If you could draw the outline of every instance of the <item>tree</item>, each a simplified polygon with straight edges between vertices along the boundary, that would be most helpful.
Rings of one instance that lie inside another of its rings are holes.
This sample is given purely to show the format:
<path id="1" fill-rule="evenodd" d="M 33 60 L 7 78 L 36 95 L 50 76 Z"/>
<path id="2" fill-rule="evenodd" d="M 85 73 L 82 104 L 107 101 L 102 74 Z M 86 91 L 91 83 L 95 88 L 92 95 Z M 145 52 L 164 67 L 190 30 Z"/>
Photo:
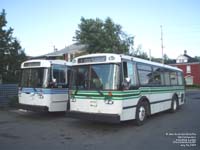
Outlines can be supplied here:
<path id="1" fill-rule="evenodd" d="M 168 54 L 164 54 L 163 56 L 164 60 L 164 64 L 175 64 L 176 62 L 176 60 L 174 59 L 169 58 L 167 55 Z M 162 61 L 162 58 L 154 58 L 153 56 L 152 61 L 160 63 L 162 63 L 163 59 Z"/>
<path id="2" fill-rule="evenodd" d="M 167 64 L 172 64 L 176 63 L 176 60 L 175 59 L 171 59 L 166 55 L 168 54 L 164 54 L 163 57 L 164 59 L 164 63 Z"/>
<path id="3" fill-rule="evenodd" d="M 136 49 L 132 49 L 131 53 L 130 54 L 130 55 L 135 57 L 144 59 L 149 60 L 147 53 L 142 50 L 142 45 L 139 45 Z"/>
<path id="4" fill-rule="evenodd" d="M 200 62 L 200 56 L 195 56 L 194 59 L 198 62 Z"/>
<path id="5" fill-rule="evenodd" d="M 3 9 L 0 15 L 0 78 L 2 78 L 4 83 L 15 83 L 18 81 L 17 70 L 19 70 L 21 62 L 25 60 L 26 58 L 26 56 L 20 45 L 19 41 L 11 34 L 13 34 L 13 30 L 10 26 L 9 28 L 6 27 L 7 23 L 5 10 Z"/>
<path id="6" fill-rule="evenodd" d="M 95 53 L 99 52 L 104 53 L 102 52 L 109 53 L 128 53 L 129 51 L 129 47 L 133 46 L 133 39 L 135 39 L 131 36 L 129 36 L 124 32 L 122 31 L 122 27 L 119 25 L 114 23 L 111 18 L 108 17 L 105 21 L 102 21 L 102 20 L 98 18 L 94 19 L 86 19 L 82 16 L 81 21 L 81 22 L 78 26 L 79 30 L 76 30 L 74 40 L 81 44 L 83 44 L 87 45 L 88 54 L 89 53 Z"/>

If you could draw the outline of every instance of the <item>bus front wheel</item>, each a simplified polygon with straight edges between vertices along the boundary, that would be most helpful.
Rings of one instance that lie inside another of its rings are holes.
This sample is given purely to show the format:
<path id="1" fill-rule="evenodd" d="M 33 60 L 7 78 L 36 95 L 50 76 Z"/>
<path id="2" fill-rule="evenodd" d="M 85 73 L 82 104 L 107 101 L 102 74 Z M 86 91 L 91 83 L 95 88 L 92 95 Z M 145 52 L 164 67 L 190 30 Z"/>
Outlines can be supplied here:
<path id="1" fill-rule="evenodd" d="M 174 113 L 175 112 L 177 111 L 178 107 L 179 103 L 178 105 L 178 100 L 176 96 L 175 95 L 172 99 L 171 107 L 170 112 Z"/>
<path id="2" fill-rule="evenodd" d="M 136 124 L 139 126 L 143 125 L 147 117 L 147 108 L 148 106 L 146 102 L 144 101 L 140 102 L 139 102 L 136 108 Z"/>

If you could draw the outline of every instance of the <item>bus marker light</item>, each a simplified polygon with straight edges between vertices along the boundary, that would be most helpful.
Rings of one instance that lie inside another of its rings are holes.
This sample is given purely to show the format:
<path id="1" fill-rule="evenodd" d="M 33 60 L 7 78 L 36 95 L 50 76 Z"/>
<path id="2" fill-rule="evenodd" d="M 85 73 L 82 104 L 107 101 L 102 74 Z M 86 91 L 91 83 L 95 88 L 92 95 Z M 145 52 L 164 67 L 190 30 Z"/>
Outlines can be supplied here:
<path id="1" fill-rule="evenodd" d="M 113 56 L 111 56 L 108 58 L 110 61 L 115 60 L 115 57 Z"/>
<path id="2" fill-rule="evenodd" d="M 108 96 L 112 96 L 112 92 L 108 92 Z"/>

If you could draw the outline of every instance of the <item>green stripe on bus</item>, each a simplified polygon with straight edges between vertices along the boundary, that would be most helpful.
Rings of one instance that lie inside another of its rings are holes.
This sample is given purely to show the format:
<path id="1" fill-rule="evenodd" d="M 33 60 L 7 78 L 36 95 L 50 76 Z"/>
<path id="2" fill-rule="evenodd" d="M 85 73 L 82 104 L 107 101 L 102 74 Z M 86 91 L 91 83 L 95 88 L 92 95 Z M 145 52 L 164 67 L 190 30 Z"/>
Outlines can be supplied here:
<path id="1" fill-rule="evenodd" d="M 177 89 L 174 88 L 172 89 L 167 88 L 169 89 L 156 89 L 142 90 L 144 89 L 138 90 L 122 91 L 111 91 L 113 96 L 118 96 L 133 95 L 137 95 L 143 93 L 141 94 L 149 93 L 147 94 L 154 93 L 161 93 L 166 92 L 183 91 L 185 90 L 181 88 Z M 97 96 L 101 95 L 102 92 L 103 95 L 106 95 L 110 92 L 108 91 L 101 91 L 101 93 L 97 92 L 99 91 L 92 91 L 94 92 L 88 91 L 76 91 L 78 92 L 74 95 L 87 96 Z"/>
<path id="2" fill-rule="evenodd" d="M 121 91 L 112 91 L 112 95 L 110 98 L 108 95 L 109 91 L 101 91 L 101 93 L 97 91 L 89 91 L 83 90 L 85 91 L 78 90 L 76 94 L 72 94 L 75 98 L 82 99 L 90 99 L 103 100 L 108 99 L 108 97 L 113 100 L 122 100 L 135 99 L 140 97 L 144 95 L 153 94 L 171 93 L 176 91 L 177 92 L 184 92 L 184 87 L 166 87 L 162 88 L 156 87 L 147 87 L 143 88 L 143 87 L 137 90 Z M 75 92 L 74 90 L 73 93 Z M 102 93 L 103 95 L 100 94 Z"/>

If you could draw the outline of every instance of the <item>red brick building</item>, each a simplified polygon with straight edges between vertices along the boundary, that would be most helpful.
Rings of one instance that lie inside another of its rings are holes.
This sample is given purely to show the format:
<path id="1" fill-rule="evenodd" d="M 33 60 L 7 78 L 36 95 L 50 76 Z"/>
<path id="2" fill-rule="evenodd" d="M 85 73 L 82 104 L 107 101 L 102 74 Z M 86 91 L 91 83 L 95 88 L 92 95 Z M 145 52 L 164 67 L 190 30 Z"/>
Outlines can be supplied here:
<path id="1" fill-rule="evenodd" d="M 196 59 L 191 57 L 188 54 L 187 56 L 187 52 L 185 49 L 184 54 L 185 55 L 180 55 L 176 60 L 176 64 L 172 64 L 170 65 L 175 66 L 183 70 L 184 76 L 186 83 L 186 85 L 200 85 L 200 64 L 199 60 Z"/>
<path id="2" fill-rule="evenodd" d="M 186 85 L 200 85 L 200 63 L 198 62 L 194 63 L 182 63 L 172 64 L 172 66 L 175 66 L 183 70 L 184 76 L 186 83 Z"/>

